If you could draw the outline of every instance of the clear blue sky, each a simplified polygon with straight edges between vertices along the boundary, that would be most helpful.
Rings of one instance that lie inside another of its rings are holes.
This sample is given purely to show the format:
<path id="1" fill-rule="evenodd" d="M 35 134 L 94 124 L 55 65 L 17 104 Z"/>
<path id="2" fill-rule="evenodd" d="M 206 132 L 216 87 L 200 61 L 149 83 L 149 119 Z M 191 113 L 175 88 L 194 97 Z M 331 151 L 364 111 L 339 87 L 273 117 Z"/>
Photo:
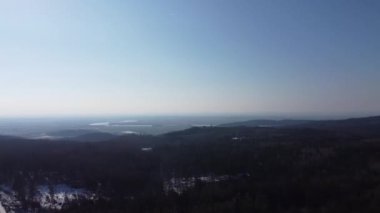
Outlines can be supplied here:
<path id="1" fill-rule="evenodd" d="M 123 0 L 12 0 L 0 2 L 0 116 L 45 115 L 158 114 L 223 114 L 340 115 L 367 115 L 380 113 L 380 1 L 376 0 L 216 0 L 137 0 L 133 1 Z"/>

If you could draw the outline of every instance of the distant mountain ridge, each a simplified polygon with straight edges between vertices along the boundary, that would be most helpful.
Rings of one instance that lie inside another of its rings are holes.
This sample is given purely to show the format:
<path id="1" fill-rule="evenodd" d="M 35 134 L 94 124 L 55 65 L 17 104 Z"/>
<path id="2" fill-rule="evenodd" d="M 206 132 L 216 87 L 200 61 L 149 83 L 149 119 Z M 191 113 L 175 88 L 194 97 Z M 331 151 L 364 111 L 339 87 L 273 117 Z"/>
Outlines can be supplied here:
<path id="1" fill-rule="evenodd" d="M 83 129 L 71 129 L 67 130 L 64 130 L 52 132 L 48 133 L 45 137 L 46 139 L 61 140 L 66 140 L 82 142 L 88 141 L 89 142 L 105 141 L 108 140 L 118 137 L 118 135 L 110 134 L 112 133 L 103 132 L 95 130 Z"/>
<path id="2" fill-rule="evenodd" d="M 110 140 L 115 138 L 119 137 L 119 136 L 111 134 L 111 133 L 100 132 L 96 132 L 94 133 L 90 133 L 82 135 L 72 138 L 71 139 L 71 140 L 81 142 L 97 142 Z"/>
<path id="3" fill-rule="evenodd" d="M 239 122 L 229 123 L 220 125 L 220 127 L 263 127 L 286 128 L 305 128 L 326 130 L 349 133 L 351 134 L 363 136 L 375 136 L 380 137 L 380 116 L 371 116 L 373 117 L 353 118 L 338 120 L 251 120 Z"/>
<path id="4" fill-rule="evenodd" d="M 371 117 L 359 118 L 354 118 L 339 120 L 316 121 L 307 123 L 303 125 L 299 125 L 299 127 L 318 129 L 327 130 L 350 133 L 350 134 L 369 137 L 380 137 L 380 116 L 375 116 Z"/>
<path id="5" fill-rule="evenodd" d="M 48 135 L 58 137 L 77 137 L 82 135 L 89 134 L 97 133 L 100 132 L 96 130 L 84 129 L 69 129 L 67 130 L 63 130 L 51 132 L 48 133 Z"/>
<path id="6" fill-rule="evenodd" d="M 299 125 L 309 123 L 314 121 L 310 120 L 298 120 L 287 119 L 283 120 L 252 120 L 237 122 L 222 124 L 218 126 L 223 127 L 236 127 L 240 126 L 253 127 L 281 127 L 288 126 Z"/>
<path id="7" fill-rule="evenodd" d="M 336 120 L 294 120 L 290 119 L 280 120 L 271 120 L 267 119 L 242 121 L 222 124 L 217 126 L 203 127 L 195 127 L 162 134 L 171 136 L 180 135 L 200 135 L 214 133 L 217 135 L 223 135 L 223 133 L 236 132 L 244 132 L 257 131 L 254 129 L 282 129 L 307 130 L 305 129 L 327 131 L 365 138 L 375 137 L 380 139 L 380 116 L 375 116 L 371 117 L 355 118 Z M 106 141 L 116 139 L 126 134 L 136 134 L 130 130 L 123 134 L 116 134 L 90 129 L 67 129 L 58 131 L 49 132 L 39 137 L 31 138 L 37 140 L 57 140 L 62 141 L 93 142 Z M 4 136 L 0 135 L 0 140 L 5 141 L 18 140 L 22 139 L 21 137 L 11 136 Z"/>

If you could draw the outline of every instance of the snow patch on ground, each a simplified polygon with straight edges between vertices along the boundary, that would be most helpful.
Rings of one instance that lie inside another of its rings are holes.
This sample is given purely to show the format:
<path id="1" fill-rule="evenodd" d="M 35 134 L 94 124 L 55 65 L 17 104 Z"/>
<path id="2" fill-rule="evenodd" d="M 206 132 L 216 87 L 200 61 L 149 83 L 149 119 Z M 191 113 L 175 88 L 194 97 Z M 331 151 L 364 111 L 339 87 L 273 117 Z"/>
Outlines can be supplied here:
<path id="1" fill-rule="evenodd" d="M 153 151 L 153 148 L 149 147 L 144 147 L 140 149 L 142 150 L 141 151 L 145 152 L 149 152 Z"/>
<path id="2" fill-rule="evenodd" d="M 185 191 L 195 186 L 197 182 L 208 183 L 214 182 L 218 182 L 223 180 L 227 180 L 229 176 L 220 176 L 216 177 L 208 176 L 202 176 L 200 177 L 178 178 L 172 178 L 167 181 L 164 182 L 164 191 L 167 193 L 171 191 L 173 191 L 178 194 L 182 194 Z"/>
<path id="3" fill-rule="evenodd" d="M 128 130 L 126 131 L 122 131 L 121 133 L 125 135 L 140 135 L 140 133 L 133 131 Z"/>
<path id="4" fill-rule="evenodd" d="M 31 199 L 36 202 L 40 204 L 41 209 L 52 210 L 61 210 L 64 206 L 76 201 L 83 200 L 93 200 L 97 199 L 96 194 L 88 190 L 81 188 L 75 188 L 70 186 L 66 184 L 58 184 L 54 185 L 39 185 L 36 187 L 36 191 L 34 195 Z M 21 204 L 18 198 L 18 194 L 10 187 L 7 185 L 0 185 L 0 213 L 13 213 L 18 212 L 22 209 Z"/>
<path id="5" fill-rule="evenodd" d="M 174 177 L 166 181 L 165 180 L 163 184 L 164 192 L 168 193 L 172 191 L 178 194 L 181 194 L 187 190 L 191 189 L 195 186 L 197 182 L 200 183 L 210 183 L 223 181 L 230 180 L 235 180 L 243 177 L 247 177 L 250 175 L 248 174 L 240 174 L 236 175 L 231 175 L 211 176 L 190 177 L 186 178 L 176 178 Z"/>
<path id="6" fill-rule="evenodd" d="M 0 185 L 0 213 L 6 213 L 7 211 L 10 213 L 12 213 L 19 209 L 21 205 L 22 204 L 18 201 L 16 192 L 12 190 L 9 186 L 5 185 Z"/>
<path id="7" fill-rule="evenodd" d="M 1 203 L 0 201 L 0 213 L 6 213 L 6 212 L 4 208 Z"/>
<path id="8" fill-rule="evenodd" d="M 92 126 L 110 126 L 110 122 L 98 122 L 96 123 L 92 123 L 88 125 Z"/>
<path id="9" fill-rule="evenodd" d="M 37 192 L 34 198 L 37 202 L 39 202 L 41 207 L 45 209 L 49 209 L 60 210 L 66 204 L 73 201 L 78 200 L 93 200 L 96 198 L 95 194 L 87 190 L 80 188 L 74 188 L 69 186 L 65 184 L 60 184 L 51 186 L 45 185 L 41 185 L 37 187 Z"/>
<path id="10" fill-rule="evenodd" d="M 45 133 L 44 133 L 39 136 L 31 138 L 34 139 L 40 140 L 38 139 L 45 140 L 55 140 L 60 139 L 63 137 L 52 136 Z"/>
<path id="11" fill-rule="evenodd" d="M 137 120 L 125 120 L 120 122 L 124 123 L 135 123 L 139 121 Z"/>

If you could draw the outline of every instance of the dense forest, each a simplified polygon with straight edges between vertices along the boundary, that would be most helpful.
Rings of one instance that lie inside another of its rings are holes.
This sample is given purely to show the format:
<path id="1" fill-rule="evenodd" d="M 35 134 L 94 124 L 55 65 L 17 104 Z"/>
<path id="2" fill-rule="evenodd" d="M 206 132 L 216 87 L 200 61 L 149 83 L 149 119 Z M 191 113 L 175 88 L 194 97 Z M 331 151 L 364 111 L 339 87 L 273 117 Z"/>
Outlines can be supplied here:
<path id="1" fill-rule="evenodd" d="M 158 212 L 162 213 L 171 212 L 187 213 L 194 212 L 260 212 L 264 213 L 287 212 L 314 213 L 335 212 L 380 212 L 380 138 L 364 131 L 353 132 L 340 129 L 338 124 L 333 124 L 331 128 L 321 125 L 302 127 L 245 127 L 241 126 L 223 127 L 200 127 L 158 136 L 128 135 L 101 142 L 86 142 L 31 140 L 12 137 L 0 137 L 0 183 L 13 189 L 19 203 L 14 212 Z M 81 199 L 68 203 L 58 210 L 43 208 L 32 196 L 40 184 L 53 185 L 62 183 L 91 191 L 94 195 L 94 199 Z M 378 122 L 371 121 L 373 133 L 379 129 Z M 359 123 L 357 130 L 364 124 Z M 10 209 L 3 203 L 5 209 Z"/>

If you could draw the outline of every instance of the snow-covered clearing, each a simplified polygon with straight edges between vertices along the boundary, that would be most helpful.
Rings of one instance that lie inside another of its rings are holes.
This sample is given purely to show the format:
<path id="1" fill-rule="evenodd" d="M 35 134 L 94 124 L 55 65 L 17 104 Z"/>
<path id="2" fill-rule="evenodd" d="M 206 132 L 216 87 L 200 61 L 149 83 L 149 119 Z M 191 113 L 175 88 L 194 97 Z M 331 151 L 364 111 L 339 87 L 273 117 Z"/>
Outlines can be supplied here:
<path id="1" fill-rule="evenodd" d="M 19 208 L 20 204 L 20 203 L 16 197 L 16 192 L 14 192 L 11 188 L 6 185 L 0 185 L 0 207 L 0 213 L 4 213 L 8 211 L 4 210 L 7 209 L 10 213 L 14 212 L 15 209 Z M 4 212 L 1 212 L 2 211 Z"/>
<path id="2" fill-rule="evenodd" d="M 1 203 L 0 201 L 0 213 L 6 213 L 6 212 L 4 208 Z"/>
<path id="3" fill-rule="evenodd" d="M 41 209 L 61 210 L 64 205 L 70 205 L 70 203 L 81 200 L 92 200 L 96 199 L 96 194 L 88 190 L 81 188 L 75 188 L 66 184 L 46 185 L 36 185 L 36 190 L 34 194 L 30 199 L 40 204 Z M 19 200 L 19 195 L 8 185 L 0 185 L 0 213 L 9 213 L 18 212 L 22 207 L 21 203 Z"/>
<path id="4" fill-rule="evenodd" d="M 58 210 L 62 209 L 63 205 L 70 202 L 77 200 L 83 199 L 87 200 L 91 200 L 95 199 L 95 194 L 87 190 L 80 188 L 74 188 L 69 186 L 65 184 L 60 184 L 52 186 L 45 185 L 41 185 L 37 187 L 37 192 L 34 199 L 39 202 L 41 207 L 47 209 L 54 209 Z"/>
<path id="5" fill-rule="evenodd" d="M 163 186 L 165 193 L 170 193 L 168 192 L 172 191 L 178 194 L 181 194 L 187 190 L 191 189 L 195 186 L 197 182 L 202 183 L 210 183 L 223 181 L 240 179 L 240 178 L 249 176 L 249 174 L 240 174 L 236 175 L 230 175 L 210 176 L 191 177 L 183 178 L 174 177 L 166 181 L 164 181 Z"/>

